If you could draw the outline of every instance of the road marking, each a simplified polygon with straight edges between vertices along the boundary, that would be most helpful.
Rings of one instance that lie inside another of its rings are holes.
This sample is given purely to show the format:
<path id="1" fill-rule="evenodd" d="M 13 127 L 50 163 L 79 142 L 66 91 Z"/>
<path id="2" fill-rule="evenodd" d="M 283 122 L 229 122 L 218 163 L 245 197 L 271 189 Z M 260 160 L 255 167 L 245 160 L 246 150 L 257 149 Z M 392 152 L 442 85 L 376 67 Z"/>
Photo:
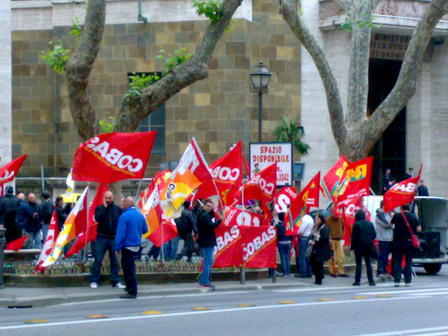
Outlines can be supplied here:
<path id="1" fill-rule="evenodd" d="M 368 298 L 365 296 L 353 296 L 352 299 L 357 300 L 363 300 Z"/>
<path id="2" fill-rule="evenodd" d="M 363 292 L 359 293 L 360 295 L 385 294 L 395 294 L 414 293 L 433 292 L 444 291 L 448 290 L 448 288 L 444 287 L 445 288 L 441 288 L 421 289 L 417 289 L 403 290 L 397 289 L 389 291 L 371 292 Z"/>
<path id="3" fill-rule="evenodd" d="M 385 294 L 379 294 L 374 296 L 377 298 L 391 298 L 392 296 L 393 295 Z"/>
<path id="4" fill-rule="evenodd" d="M 289 300 L 281 300 L 283 301 L 279 301 L 278 304 L 295 304 L 296 302 L 297 301 Z"/>
<path id="5" fill-rule="evenodd" d="M 34 324 L 47 323 L 48 321 L 49 320 L 41 319 L 30 319 L 32 320 L 27 320 L 23 322 L 26 324 Z"/>
<path id="6" fill-rule="evenodd" d="M 443 291 L 445 292 L 428 292 L 410 293 L 407 295 L 420 296 L 428 296 L 443 295 L 447 295 L 448 293 L 448 291 Z"/>
<path id="7" fill-rule="evenodd" d="M 92 315 L 88 315 L 87 318 L 92 319 L 102 319 L 107 318 L 110 316 L 108 315 L 98 314 L 94 314 Z"/>
<path id="8" fill-rule="evenodd" d="M 163 313 L 161 311 L 149 310 L 151 311 L 145 311 L 141 313 L 144 315 L 158 315 Z"/>
<path id="9" fill-rule="evenodd" d="M 374 298 L 370 300 L 360 300 L 356 301 L 350 300 L 346 300 L 327 302 L 314 302 L 298 303 L 286 305 L 277 305 L 279 304 L 272 305 L 249 307 L 243 309 L 241 308 L 231 308 L 202 311 L 192 311 L 155 315 L 150 315 L 128 316 L 111 318 L 107 319 L 68 321 L 54 322 L 42 324 L 28 325 L 17 325 L 0 327 L 0 330 L 6 330 L 45 327 L 73 325 L 110 322 L 146 319 L 155 318 L 162 318 L 184 316 L 188 316 L 198 314 L 207 314 L 224 313 L 246 311 L 251 311 L 271 309 L 285 309 L 295 307 L 302 307 L 324 305 L 347 304 L 357 304 L 387 301 L 402 301 L 422 299 L 422 297 L 414 297 L 411 296 L 407 297 L 402 297 L 382 299 L 378 298 L 379 299 Z"/>
<path id="10" fill-rule="evenodd" d="M 303 288 L 299 288 L 281 289 L 274 289 L 273 292 L 285 293 L 294 292 L 307 292 L 322 291 L 343 290 L 349 290 L 347 289 L 353 290 L 357 290 L 351 286 L 341 286 L 337 287 L 335 286 L 333 287 L 326 287 L 320 288 L 322 287 Z M 379 284 L 375 287 L 390 287 L 392 283 L 386 283 L 384 284 Z"/>
<path id="11" fill-rule="evenodd" d="M 193 307 L 192 310 L 195 311 L 210 311 L 211 309 L 207 307 Z"/>
<path id="12" fill-rule="evenodd" d="M 335 301 L 334 299 L 326 298 L 320 298 L 315 301 L 322 302 L 326 302 Z"/>
<path id="13" fill-rule="evenodd" d="M 253 307 L 256 305 L 252 304 L 238 304 L 237 307 L 245 308 L 249 307 Z"/>
<path id="14" fill-rule="evenodd" d="M 443 326 L 445 327 L 436 327 L 426 328 L 412 329 L 402 330 L 383 332 L 377 333 L 373 333 L 357 335 L 358 336 L 396 336 L 401 335 L 399 336 L 414 335 L 421 335 L 428 336 L 445 335 L 448 330 L 448 326 Z M 428 332 L 437 332 L 429 334 Z M 437 333 L 438 332 L 442 332 L 441 333 Z"/>

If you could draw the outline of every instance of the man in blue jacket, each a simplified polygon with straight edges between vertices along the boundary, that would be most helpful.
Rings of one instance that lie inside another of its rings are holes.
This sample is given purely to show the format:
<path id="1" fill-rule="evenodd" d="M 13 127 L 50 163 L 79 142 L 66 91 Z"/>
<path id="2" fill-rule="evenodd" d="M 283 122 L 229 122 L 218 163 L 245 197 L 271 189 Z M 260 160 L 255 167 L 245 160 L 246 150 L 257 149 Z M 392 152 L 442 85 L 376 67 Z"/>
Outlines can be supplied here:
<path id="1" fill-rule="evenodd" d="M 135 258 L 140 248 L 141 244 L 142 235 L 148 231 L 147 225 L 144 217 L 135 207 L 135 200 L 131 197 L 126 197 L 123 202 L 123 212 L 119 218 L 115 241 L 115 251 L 121 251 L 121 261 L 125 282 L 127 294 L 119 297 L 125 299 L 135 299 L 137 296 L 137 286 L 136 275 Z"/>

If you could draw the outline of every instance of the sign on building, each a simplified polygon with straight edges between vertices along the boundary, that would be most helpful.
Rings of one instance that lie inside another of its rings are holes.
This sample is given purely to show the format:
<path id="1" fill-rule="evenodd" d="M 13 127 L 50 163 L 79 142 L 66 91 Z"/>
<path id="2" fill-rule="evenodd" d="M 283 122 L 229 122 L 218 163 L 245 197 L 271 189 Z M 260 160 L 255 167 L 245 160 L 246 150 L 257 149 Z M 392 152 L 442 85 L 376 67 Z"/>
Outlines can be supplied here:
<path id="1" fill-rule="evenodd" d="M 250 177 L 254 176 L 257 173 L 277 161 L 277 186 L 293 185 L 293 148 L 291 143 L 272 143 L 250 143 L 249 153 L 250 157 Z"/>
<path id="2" fill-rule="evenodd" d="M 370 45 L 370 57 L 375 58 L 397 60 L 403 60 L 411 37 L 409 36 L 399 35 L 381 34 L 373 34 Z"/>

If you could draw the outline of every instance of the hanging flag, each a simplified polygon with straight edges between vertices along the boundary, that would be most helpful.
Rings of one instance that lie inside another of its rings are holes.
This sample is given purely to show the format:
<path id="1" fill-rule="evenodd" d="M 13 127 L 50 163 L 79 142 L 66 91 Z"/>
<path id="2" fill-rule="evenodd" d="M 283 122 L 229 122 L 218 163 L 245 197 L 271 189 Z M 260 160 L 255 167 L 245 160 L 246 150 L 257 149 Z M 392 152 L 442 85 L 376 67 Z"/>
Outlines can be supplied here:
<path id="1" fill-rule="evenodd" d="M 76 237 L 76 235 L 82 232 L 85 228 L 85 224 L 87 221 L 87 199 L 88 199 L 87 195 L 89 187 L 86 187 L 84 191 L 67 218 L 61 231 L 57 238 L 55 246 L 49 256 L 45 260 L 42 264 L 42 267 L 47 267 L 55 263 L 58 258 L 60 257 L 63 252 L 63 248 Z M 84 228 L 78 228 L 78 224 L 84 222 Z M 80 217 L 84 217 L 83 219 Z"/>
<path id="2" fill-rule="evenodd" d="M 59 231 L 57 213 L 54 209 L 51 219 L 46 239 L 40 253 L 38 261 L 36 266 L 33 272 L 34 273 L 38 272 L 43 273 L 45 269 L 42 265 L 51 252 L 54 247 Z"/>
<path id="3" fill-rule="evenodd" d="M 162 183 L 164 186 L 164 184 L 169 178 L 171 174 L 171 173 L 168 169 L 161 172 L 157 172 L 151 182 L 149 186 L 139 194 L 139 198 L 137 202 L 137 204 L 138 208 L 143 209 L 155 187 L 156 183 L 158 184 L 159 188 L 159 190 L 163 189 Z"/>
<path id="4" fill-rule="evenodd" d="M 307 189 L 308 191 L 307 204 L 308 208 L 315 207 L 319 207 L 320 184 L 320 170 L 311 180 L 308 184 L 304 189 Z"/>
<path id="5" fill-rule="evenodd" d="M 286 213 L 284 222 L 286 229 L 286 235 L 296 235 L 301 225 L 302 219 L 304 215 L 308 212 L 308 208 L 307 204 L 308 196 L 310 192 L 310 184 L 308 184 L 298 195 L 292 202 L 288 212 Z"/>
<path id="6" fill-rule="evenodd" d="M 286 186 L 282 188 L 275 194 L 274 199 L 274 210 L 278 213 L 283 212 L 287 212 L 293 200 L 297 198 L 298 194 L 296 188 L 290 186 Z"/>
<path id="7" fill-rule="evenodd" d="M 349 161 L 342 155 L 338 160 L 323 178 L 324 184 L 332 199 L 334 203 L 337 195 L 337 191 L 340 179 L 341 179 L 344 172 L 349 163 Z"/>
<path id="8" fill-rule="evenodd" d="M 97 188 L 97 190 L 93 200 L 89 207 L 88 214 L 88 221 L 86 230 L 80 233 L 77 237 L 74 243 L 64 256 L 67 258 L 77 253 L 81 250 L 85 248 L 90 241 L 95 241 L 97 236 L 97 226 L 98 224 L 95 219 L 95 211 L 97 207 L 103 204 L 104 200 L 104 195 L 108 188 L 107 184 L 100 184 Z"/>
<path id="9" fill-rule="evenodd" d="M 23 163 L 27 156 L 27 154 L 25 154 L 11 161 L 5 165 L 1 168 L 0 169 L 0 186 L 4 184 L 13 180 L 20 170 L 21 167 Z"/>
<path id="10" fill-rule="evenodd" d="M 243 231 L 241 244 L 243 248 L 242 255 L 242 266 L 248 268 L 277 268 L 276 255 L 276 229 L 272 226 L 263 226 L 261 227 L 245 227 Z"/>
<path id="11" fill-rule="evenodd" d="M 17 251 L 21 249 L 24 245 L 28 238 L 28 235 L 25 235 L 21 237 L 6 244 L 5 249 L 6 250 L 12 250 Z"/>
<path id="12" fill-rule="evenodd" d="M 241 184 L 243 179 L 242 143 L 240 140 L 230 151 L 220 158 L 215 161 L 210 165 L 210 169 L 213 179 L 201 185 L 198 190 L 195 197 L 197 199 L 202 199 L 219 194 L 220 195 L 230 189 L 236 184 Z"/>
<path id="13" fill-rule="evenodd" d="M 225 218 L 223 222 L 224 226 L 231 226 L 235 225 L 242 226 L 261 226 L 263 223 L 263 216 L 252 211 L 242 209 L 235 207 L 228 207 L 225 211 Z"/>
<path id="14" fill-rule="evenodd" d="M 171 176 L 165 187 L 160 192 L 161 207 L 166 218 L 176 218 L 180 216 L 181 205 L 200 184 L 213 180 L 207 163 L 204 158 L 202 153 L 195 139 L 193 138 L 181 158 L 176 168 L 171 174 Z"/>
<path id="15" fill-rule="evenodd" d="M 86 181 L 102 183 L 111 183 L 122 180 L 129 179 L 139 179 L 143 178 L 150 155 L 156 134 L 156 131 L 150 132 L 122 133 L 112 133 L 102 134 L 95 137 L 82 144 L 77 150 L 74 157 L 72 174 L 74 180 L 81 181 Z"/>
<path id="16" fill-rule="evenodd" d="M 397 207 L 407 204 L 413 201 L 416 195 L 417 191 L 417 185 L 420 180 L 421 168 L 417 177 L 410 178 L 395 184 L 385 193 L 383 197 L 384 205 L 384 211 L 389 212 L 393 210 Z"/>

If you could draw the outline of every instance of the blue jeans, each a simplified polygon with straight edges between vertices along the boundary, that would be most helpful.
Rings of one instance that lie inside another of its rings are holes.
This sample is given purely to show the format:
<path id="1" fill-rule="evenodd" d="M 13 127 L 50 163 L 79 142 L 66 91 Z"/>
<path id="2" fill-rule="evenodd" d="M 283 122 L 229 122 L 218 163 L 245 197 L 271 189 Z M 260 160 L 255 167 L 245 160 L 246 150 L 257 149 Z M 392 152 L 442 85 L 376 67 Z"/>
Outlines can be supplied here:
<path id="1" fill-rule="evenodd" d="M 299 242 L 298 250 L 297 267 L 297 273 L 306 276 L 311 277 L 312 275 L 311 269 L 310 262 L 309 258 L 306 256 L 306 252 L 309 244 L 310 236 L 301 236 Z"/>
<path id="2" fill-rule="evenodd" d="M 105 254 L 108 250 L 109 254 L 110 261 L 111 279 L 113 284 L 120 282 L 119 271 L 119 266 L 117 258 L 114 249 L 115 239 L 111 239 L 100 237 L 98 236 L 95 243 L 95 259 L 92 267 L 91 274 L 91 282 L 99 282 L 102 262 Z"/>
<path id="3" fill-rule="evenodd" d="M 392 242 L 383 241 L 379 241 L 378 265 L 377 272 L 378 275 L 383 274 L 387 274 L 386 270 L 386 266 L 388 263 L 388 258 L 391 252 L 392 244 Z"/>
<path id="4" fill-rule="evenodd" d="M 287 242 L 289 243 L 278 243 L 277 245 L 280 256 L 281 266 L 282 273 L 285 275 L 289 275 L 290 273 L 290 256 L 291 242 Z"/>
<path id="5" fill-rule="evenodd" d="M 28 235 L 31 242 L 31 248 L 36 249 L 42 249 L 43 244 L 42 243 L 42 231 L 40 230 L 37 232 L 27 232 Z"/>
<path id="6" fill-rule="evenodd" d="M 214 247 L 203 247 L 202 249 L 203 261 L 204 259 L 203 268 L 199 278 L 199 284 L 202 285 L 207 286 L 211 284 L 211 273 L 212 267 L 214 260 Z"/>
<path id="7" fill-rule="evenodd" d="M 181 237 L 177 236 L 164 244 L 163 247 L 164 257 L 166 262 L 167 261 L 173 260 L 176 258 L 178 245 L 179 245 L 180 238 Z"/>

